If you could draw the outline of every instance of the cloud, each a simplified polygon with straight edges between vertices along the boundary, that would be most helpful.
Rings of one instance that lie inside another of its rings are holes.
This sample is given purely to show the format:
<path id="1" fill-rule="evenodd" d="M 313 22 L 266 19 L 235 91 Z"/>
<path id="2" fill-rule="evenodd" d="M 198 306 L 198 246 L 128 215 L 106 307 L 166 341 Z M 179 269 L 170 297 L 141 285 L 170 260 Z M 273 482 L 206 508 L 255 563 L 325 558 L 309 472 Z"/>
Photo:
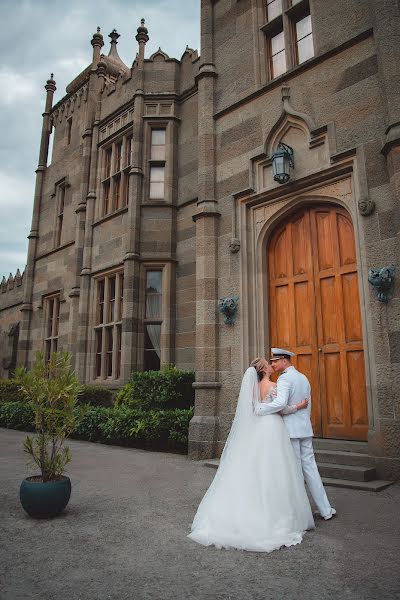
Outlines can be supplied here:
<path id="1" fill-rule="evenodd" d="M 38 84 L 28 76 L 21 74 L 6 67 L 2 67 L 0 70 L 0 105 L 10 106 L 16 104 L 24 103 L 37 93 Z"/>
<path id="2" fill-rule="evenodd" d="M 0 21 L 8 24 L 3 29 L 0 41 L 1 54 L 0 83 L 0 166 L 0 277 L 25 266 L 27 242 L 26 237 L 30 229 L 35 177 L 34 172 L 37 164 L 45 96 L 44 84 L 53 71 L 57 85 L 54 103 L 64 96 L 66 87 L 92 60 L 91 38 L 97 27 L 101 27 L 105 43 L 102 52 L 108 55 L 109 47 L 108 33 L 115 27 L 121 35 L 118 45 L 119 54 L 128 66 L 132 65 L 138 46 L 135 37 L 142 16 L 146 19 L 150 39 L 146 46 L 146 57 L 150 56 L 160 46 L 170 57 L 181 58 L 187 44 L 199 50 L 200 16 L 200 0 L 110 0 L 71 0 L 67 3 L 63 0 L 0 0 Z"/>

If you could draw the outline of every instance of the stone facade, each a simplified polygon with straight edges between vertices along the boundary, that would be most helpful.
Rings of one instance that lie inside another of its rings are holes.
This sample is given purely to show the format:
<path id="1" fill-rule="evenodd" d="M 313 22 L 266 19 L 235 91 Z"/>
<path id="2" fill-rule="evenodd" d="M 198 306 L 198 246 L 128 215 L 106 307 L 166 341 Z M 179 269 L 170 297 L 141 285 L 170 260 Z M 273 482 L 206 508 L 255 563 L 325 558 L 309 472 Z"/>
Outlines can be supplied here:
<path id="1" fill-rule="evenodd" d="M 355 236 L 367 392 L 369 452 L 374 455 L 381 477 L 400 477 L 400 155 L 400 8 L 395 0 L 329 0 L 325 2 L 283 0 L 283 13 L 267 22 L 265 2 L 258 0 L 201 0 L 201 57 L 188 47 L 180 60 L 171 59 L 161 50 L 145 59 L 148 32 L 143 22 L 137 31 L 138 54 L 130 69 L 121 60 L 116 49 L 118 34 L 112 31 L 109 56 L 102 55 L 103 37 L 99 31 L 92 36 L 93 62 L 67 88 L 67 94 L 53 107 L 54 79 L 48 81 L 24 290 L 1 284 L 0 324 L 3 337 L 14 323 L 19 323 L 18 361 L 30 364 L 36 350 L 57 347 L 72 350 L 80 380 L 119 388 L 132 370 L 146 368 L 146 273 L 162 272 L 162 311 L 155 323 L 160 326 L 160 363 L 196 369 L 196 407 L 190 430 L 189 455 L 196 460 L 220 455 L 232 419 L 242 373 L 254 356 L 267 353 L 270 343 L 267 252 L 273 230 L 301 206 L 341 206 L 350 214 Z M 122 315 L 114 316 L 113 333 L 96 333 L 101 281 L 118 274 Z M 114 210 L 105 209 L 107 148 L 116 148 L 122 139 L 130 158 L 119 174 L 109 177 L 114 191 L 122 180 L 126 199 L 115 201 Z M 379 302 L 368 280 L 368 269 L 395 266 L 395 285 L 389 303 Z M 288 183 L 281 185 L 272 178 L 272 155 L 281 141 L 294 149 L 295 165 Z M 311 14 L 313 55 L 303 62 L 296 53 L 296 22 Z M 270 40 L 281 31 L 285 39 L 286 71 L 273 78 Z M 235 325 L 226 325 L 218 309 L 218 298 L 239 295 L 239 307 Z M 153 131 L 165 131 L 163 156 L 153 157 Z M 157 167 L 163 169 L 163 193 L 156 199 L 151 191 Z M 47 158 L 50 131 L 55 132 L 52 159 Z M 95 361 L 110 361 L 115 360 L 108 376 L 107 367 Z M 49 336 L 49 317 L 59 323 Z M 47 312 L 57 306 L 57 315 Z M 3 377 L 8 374 L 3 360 Z"/>

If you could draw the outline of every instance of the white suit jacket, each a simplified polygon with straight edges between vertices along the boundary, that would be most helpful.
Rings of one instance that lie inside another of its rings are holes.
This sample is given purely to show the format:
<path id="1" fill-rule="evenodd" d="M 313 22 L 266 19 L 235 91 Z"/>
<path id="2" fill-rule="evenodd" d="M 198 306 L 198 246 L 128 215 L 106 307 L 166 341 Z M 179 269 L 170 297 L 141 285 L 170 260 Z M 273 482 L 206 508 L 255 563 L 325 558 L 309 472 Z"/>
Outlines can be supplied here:
<path id="1" fill-rule="evenodd" d="M 255 413 L 259 416 L 273 414 L 295 405 L 306 398 L 309 400 L 308 407 L 289 414 L 282 414 L 290 438 L 302 438 L 314 436 L 310 417 L 311 411 L 311 389 L 309 381 L 305 375 L 296 370 L 294 366 L 289 366 L 279 377 L 277 383 L 277 395 L 275 399 L 268 403 L 258 403 L 255 409 Z"/>

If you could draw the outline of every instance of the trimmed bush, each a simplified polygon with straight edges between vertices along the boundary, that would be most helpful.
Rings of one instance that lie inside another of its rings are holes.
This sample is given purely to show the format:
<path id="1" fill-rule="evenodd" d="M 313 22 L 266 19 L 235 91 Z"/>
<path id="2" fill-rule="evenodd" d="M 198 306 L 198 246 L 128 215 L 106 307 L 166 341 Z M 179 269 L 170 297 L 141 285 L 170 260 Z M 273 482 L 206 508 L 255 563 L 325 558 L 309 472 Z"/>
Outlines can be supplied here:
<path id="1" fill-rule="evenodd" d="M 0 404 L 0 427 L 25 431 L 35 431 L 35 416 L 33 407 L 25 402 L 5 402 Z"/>
<path id="2" fill-rule="evenodd" d="M 145 411 L 122 406 L 120 407 L 89 407 L 71 437 L 89 441 L 164 451 L 173 451 L 186 452 L 187 448 L 189 423 L 193 415 L 193 409 L 174 409 Z M 28 404 L 21 402 L 11 402 L 0 404 L 0 427 L 29 431 L 34 431 L 34 412 Z"/>
<path id="3" fill-rule="evenodd" d="M 85 414 L 81 422 L 78 426 L 73 435 L 73 437 L 94 442 L 100 442 L 107 441 L 102 429 L 102 425 L 111 417 L 109 416 L 113 413 L 113 409 L 108 407 L 90 407 L 88 411 Z"/>
<path id="4" fill-rule="evenodd" d="M 82 385 L 82 391 L 78 398 L 78 404 L 89 404 L 92 406 L 102 406 L 109 407 L 113 405 L 113 391 L 105 387 L 94 385 Z M 27 400 L 20 390 L 19 385 L 14 379 L 0 379 L 0 403 L 7 402 L 26 402 Z"/>
<path id="5" fill-rule="evenodd" d="M 0 404 L 4 402 L 24 402 L 25 400 L 24 396 L 20 390 L 19 386 L 14 379 L 0 379 Z"/>
<path id="6" fill-rule="evenodd" d="M 133 408 L 145 410 L 174 409 L 188 409 L 194 405 L 194 391 L 192 387 L 195 376 L 194 372 L 181 370 L 171 366 L 159 371 L 132 372 L 130 383 L 126 384 L 118 394 L 115 400 L 117 405 L 123 405 Z"/>
<path id="7" fill-rule="evenodd" d="M 109 407 L 113 405 L 113 393 L 110 389 L 103 387 L 95 385 L 82 385 L 82 391 L 78 398 L 78 404 L 89 404 L 92 406 L 98 406 Z"/>

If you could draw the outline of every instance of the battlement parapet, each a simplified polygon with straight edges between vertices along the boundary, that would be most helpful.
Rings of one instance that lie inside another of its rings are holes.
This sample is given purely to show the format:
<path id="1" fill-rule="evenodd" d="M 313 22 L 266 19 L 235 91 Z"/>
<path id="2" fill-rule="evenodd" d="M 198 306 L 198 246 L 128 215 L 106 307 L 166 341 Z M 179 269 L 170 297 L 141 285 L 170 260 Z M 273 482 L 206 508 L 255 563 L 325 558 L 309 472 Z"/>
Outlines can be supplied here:
<path id="1" fill-rule="evenodd" d="M 0 310 L 4 309 L 8 307 L 22 302 L 23 296 L 23 283 L 25 270 L 21 275 L 19 268 L 14 276 L 11 272 L 7 280 L 4 275 L 0 284 Z"/>

